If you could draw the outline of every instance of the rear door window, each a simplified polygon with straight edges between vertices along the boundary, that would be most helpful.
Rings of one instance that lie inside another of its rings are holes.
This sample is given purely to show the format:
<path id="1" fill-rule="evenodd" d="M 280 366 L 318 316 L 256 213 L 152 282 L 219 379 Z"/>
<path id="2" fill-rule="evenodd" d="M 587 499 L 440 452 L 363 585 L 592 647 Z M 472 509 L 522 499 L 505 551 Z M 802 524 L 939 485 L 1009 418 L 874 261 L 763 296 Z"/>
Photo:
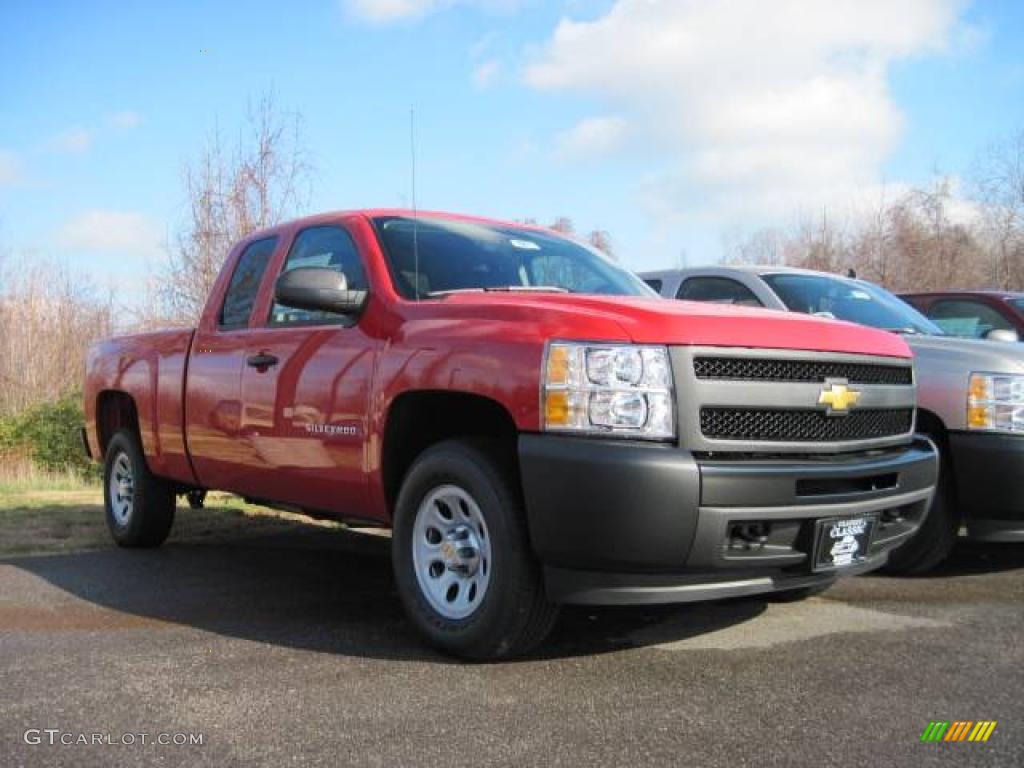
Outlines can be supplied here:
<path id="1" fill-rule="evenodd" d="M 728 278 L 710 277 L 693 277 L 684 281 L 677 294 L 678 299 L 758 307 L 763 306 L 750 289 L 735 280 Z"/>
<path id="2" fill-rule="evenodd" d="M 989 331 L 997 329 L 1006 330 L 1014 330 L 1012 323 L 998 311 L 984 303 L 968 299 L 944 299 L 935 301 L 927 311 L 927 315 L 948 334 L 962 337 L 983 338 Z"/>
<path id="3" fill-rule="evenodd" d="M 277 244 L 277 236 L 255 241 L 245 248 L 238 261 L 226 292 L 219 318 L 219 326 L 223 329 L 232 329 L 245 327 L 248 323 L 264 273 Z"/>

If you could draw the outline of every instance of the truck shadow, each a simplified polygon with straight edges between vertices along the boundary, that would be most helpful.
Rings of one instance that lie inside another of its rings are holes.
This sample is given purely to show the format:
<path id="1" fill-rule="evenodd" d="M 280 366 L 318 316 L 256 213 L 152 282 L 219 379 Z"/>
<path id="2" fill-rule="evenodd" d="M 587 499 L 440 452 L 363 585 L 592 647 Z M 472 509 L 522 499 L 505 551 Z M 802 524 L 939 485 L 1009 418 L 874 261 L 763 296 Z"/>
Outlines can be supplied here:
<path id="1" fill-rule="evenodd" d="M 155 550 L 120 550 L 112 547 L 92 552 L 3 558 L 0 563 L 18 568 L 91 605 L 91 628 L 101 631 L 165 631 L 177 625 L 248 640 L 332 654 L 451 663 L 448 658 L 425 647 L 406 620 L 392 580 L 387 537 L 297 525 L 292 530 L 260 536 L 242 535 L 230 540 L 172 543 Z M 765 610 L 762 602 L 744 600 L 701 606 L 699 612 L 687 606 L 614 609 L 566 608 L 548 642 L 530 659 L 549 659 L 605 653 L 688 638 L 754 619 Z M 60 615 L 63 599 L 58 596 L 51 624 L 40 626 L 37 610 L 29 620 L 31 631 L 69 631 Z M 6 623 L 18 628 L 17 603 L 7 602 Z M 78 622 L 70 631 L 80 629 L 82 608 L 71 608 Z"/>

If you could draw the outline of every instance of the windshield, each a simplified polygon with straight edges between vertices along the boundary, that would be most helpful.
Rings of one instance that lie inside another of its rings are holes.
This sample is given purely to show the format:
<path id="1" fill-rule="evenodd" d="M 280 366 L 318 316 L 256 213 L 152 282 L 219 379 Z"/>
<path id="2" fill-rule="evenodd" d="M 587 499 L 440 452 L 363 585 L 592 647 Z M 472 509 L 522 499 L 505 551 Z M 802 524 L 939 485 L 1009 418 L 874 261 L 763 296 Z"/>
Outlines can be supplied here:
<path id="1" fill-rule="evenodd" d="M 547 290 L 578 293 L 653 297 L 657 295 L 637 277 L 611 262 L 597 251 L 574 241 L 538 230 L 440 218 L 377 217 L 373 220 L 396 288 L 405 298 L 418 299 L 436 297 L 450 291 L 477 290 Z"/>
<path id="2" fill-rule="evenodd" d="M 781 273 L 765 275 L 764 279 L 790 310 L 853 322 L 886 330 L 929 335 L 943 335 L 943 331 L 919 312 L 885 290 L 866 282 L 815 275 Z"/>
<path id="3" fill-rule="evenodd" d="M 1024 298 L 1018 298 L 1016 299 L 1011 299 L 1010 302 L 1014 307 L 1023 312 L 1024 312 Z"/>

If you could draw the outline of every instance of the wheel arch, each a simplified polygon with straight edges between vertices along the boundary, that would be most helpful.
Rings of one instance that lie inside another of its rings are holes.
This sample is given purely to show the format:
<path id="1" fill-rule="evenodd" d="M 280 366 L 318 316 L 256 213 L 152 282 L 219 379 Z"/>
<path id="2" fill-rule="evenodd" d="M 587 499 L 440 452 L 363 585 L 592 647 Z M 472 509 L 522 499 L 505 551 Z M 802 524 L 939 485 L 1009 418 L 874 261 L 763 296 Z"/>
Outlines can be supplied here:
<path id="1" fill-rule="evenodd" d="M 489 397 L 470 392 L 433 390 L 412 390 L 401 393 L 393 399 L 386 414 L 381 453 L 381 477 L 388 513 L 392 514 L 403 479 L 416 458 L 431 446 L 444 440 L 462 438 L 487 438 L 496 444 L 500 460 L 514 473 L 514 487 L 520 487 L 518 472 L 517 445 L 518 430 L 511 414 L 503 404 Z"/>
<path id="2" fill-rule="evenodd" d="M 917 413 L 916 432 L 926 434 L 935 444 L 939 451 L 940 465 L 940 472 L 946 474 L 952 490 L 952 497 L 957 500 L 959 496 L 954 468 L 954 462 L 949 435 L 949 431 L 941 418 L 932 411 L 919 407 Z M 954 504 L 954 515 L 959 519 L 962 515 L 959 509 L 960 504 Z"/>
<path id="3" fill-rule="evenodd" d="M 124 391 L 116 390 L 103 390 L 97 394 L 96 409 L 96 431 L 101 457 L 105 454 L 110 441 L 117 432 L 126 429 L 131 431 L 141 445 L 141 437 L 138 412 L 136 404 L 132 396 Z"/>

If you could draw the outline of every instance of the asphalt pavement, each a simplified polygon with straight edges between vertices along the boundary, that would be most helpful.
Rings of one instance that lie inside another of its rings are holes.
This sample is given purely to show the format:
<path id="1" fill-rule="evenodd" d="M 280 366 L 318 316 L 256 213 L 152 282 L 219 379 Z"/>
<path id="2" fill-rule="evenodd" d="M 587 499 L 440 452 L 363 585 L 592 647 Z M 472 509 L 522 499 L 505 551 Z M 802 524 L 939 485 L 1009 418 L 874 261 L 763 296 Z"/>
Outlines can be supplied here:
<path id="1" fill-rule="evenodd" d="M 946 567 L 926 578 L 863 577 L 845 580 L 822 596 L 788 605 L 753 599 L 655 609 L 567 609 L 541 655 L 513 662 L 481 665 L 460 664 L 424 648 L 404 620 L 392 582 L 384 537 L 299 527 L 267 537 L 168 545 L 157 551 L 102 551 L 0 560 L 0 766 L 230 765 L 423 766 L 749 766 L 1024 765 L 1024 546 L 964 544 Z M 997 721 L 989 741 L 921 743 L 922 731 L 933 721 Z"/>

